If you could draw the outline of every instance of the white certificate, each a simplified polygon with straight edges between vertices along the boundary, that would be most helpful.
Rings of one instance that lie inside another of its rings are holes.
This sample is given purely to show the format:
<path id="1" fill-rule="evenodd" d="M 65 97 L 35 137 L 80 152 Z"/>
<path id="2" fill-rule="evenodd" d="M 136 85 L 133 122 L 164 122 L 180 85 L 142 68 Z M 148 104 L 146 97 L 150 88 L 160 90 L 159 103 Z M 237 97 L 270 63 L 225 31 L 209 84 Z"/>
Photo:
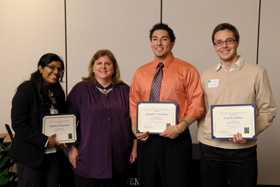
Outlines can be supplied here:
<path id="1" fill-rule="evenodd" d="M 73 114 L 61 114 L 59 115 L 46 115 L 42 117 L 42 133 L 48 136 L 55 134 L 56 134 L 56 141 L 58 141 L 60 143 L 75 143 L 77 139 L 76 128 L 76 116 Z"/>
<path id="2" fill-rule="evenodd" d="M 155 102 L 157 103 L 151 102 L 137 102 L 137 133 L 140 133 L 148 131 L 152 134 L 159 134 L 164 131 L 167 127 L 172 125 L 176 125 L 177 113 L 177 103 L 175 102 Z"/>
<path id="3" fill-rule="evenodd" d="M 233 138 L 233 134 L 236 134 L 237 132 L 241 133 L 243 138 L 246 139 L 256 139 L 256 108 L 254 104 L 246 104 L 244 105 L 211 105 L 211 116 L 212 134 L 212 138 L 215 139 L 228 139 Z"/>

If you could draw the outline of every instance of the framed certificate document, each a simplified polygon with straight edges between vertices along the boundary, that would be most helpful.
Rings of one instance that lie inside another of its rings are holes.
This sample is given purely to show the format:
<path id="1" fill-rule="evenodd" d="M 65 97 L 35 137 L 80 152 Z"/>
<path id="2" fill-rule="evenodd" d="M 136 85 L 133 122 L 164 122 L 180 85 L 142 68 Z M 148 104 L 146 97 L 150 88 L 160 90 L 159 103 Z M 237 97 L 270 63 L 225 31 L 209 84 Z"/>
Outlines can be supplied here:
<path id="1" fill-rule="evenodd" d="M 137 102 L 137 128 L 136 133 L 140 133 L 148 131 L 152 134 L 159 134 L 165 130 L 168 126 L 175 125 L 177 124 L 177 103 L 175 102 Z"/>
<path id="2" fill-rule="evenodd" d="M 73 114 L 57 114 L 53 115 L 46 115 L 42 116 L 42 133 L 48 136 L 55 134 L 56 134 L 56 140 L 60 143 L 76 143 L 77 139 L 76 126 L 76 116 Z"/>
<path id="3" fill-rule="evenodd" d="M 212 138 L 215 139 L 228 139 L 233 138 L 233 134 L 236 134 L 237 132 L 241 133 L 243 138 L 246 139 L 256 139 L 256 106 L 253 104 L 243 104 L 241 105 L 211 105 L 211 118 L 212 134 Z"/>

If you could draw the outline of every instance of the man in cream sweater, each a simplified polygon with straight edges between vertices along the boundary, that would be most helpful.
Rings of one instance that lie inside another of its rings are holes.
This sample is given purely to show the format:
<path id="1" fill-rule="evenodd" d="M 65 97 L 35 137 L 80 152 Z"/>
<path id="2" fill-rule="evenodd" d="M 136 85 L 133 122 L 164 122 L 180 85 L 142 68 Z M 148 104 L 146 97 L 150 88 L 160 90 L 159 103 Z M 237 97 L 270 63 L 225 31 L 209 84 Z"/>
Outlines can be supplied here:
<path id="1" fill-rule="evenodd" d="M 239 45 L 239 34 L 237 30 L 233 25 L 226 23 L 222 23 L 215 28 L 212 34 L 213 47 L 220 58 L 220 63 L 205 70 L 201 76 L 201 80 L 204 93 L 205 107 L 205 111 L 204 115 L 200 120 L 198 124 L 198 139 L 201 151 L 201 173 L 203 185 L 209 187 L 225 187 L 230 183 L 231 187 L 251 187 L 256 186 L 257 180 L 257 151 L 256 140 L 252 139 L 246 139 L 242 137 L 242 132 L 235 132 L 232 137 L 225 139 L 216 139 L 212 138 L 211 121 L 211 105 L 231 105 L 256 104 L 256 136 L 271 125 L 273 120 L 276 115 L 276 108 L 266 70 L 258 65 L 248 62 L 241 56 L 237 54 L 237 49 Z"/>

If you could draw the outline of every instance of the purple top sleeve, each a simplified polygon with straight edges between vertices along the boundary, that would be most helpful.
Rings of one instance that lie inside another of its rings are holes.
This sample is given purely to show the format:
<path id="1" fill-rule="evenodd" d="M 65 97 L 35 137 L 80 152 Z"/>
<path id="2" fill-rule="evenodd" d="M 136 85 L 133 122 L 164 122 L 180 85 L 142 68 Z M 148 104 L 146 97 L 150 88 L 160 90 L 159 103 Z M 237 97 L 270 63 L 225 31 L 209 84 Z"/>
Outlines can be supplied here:
<path id="1" fill-rule="evenodd" d="M 93 84 L 90 82 L 83 82 L 83 81 L 76 84 L 68 95 L 68 112 L 76 113 L 80 122 L 78 126 L 78 144 L 79 158 L 75 172 L 78 175 L 89 178 L 112 178 L 112 171 L 123 172 L 129 163 L 129 157 L 131 152 L 133 135 L 131 129 L 131 122 L 129 116 L 129 86 L 123 83 L 116 85 L 109 85 L 106 89 L 113 87 L 112 91 L 106 95 L 100 92 L 96 87 L 104 88 L 99 83 Z"/>

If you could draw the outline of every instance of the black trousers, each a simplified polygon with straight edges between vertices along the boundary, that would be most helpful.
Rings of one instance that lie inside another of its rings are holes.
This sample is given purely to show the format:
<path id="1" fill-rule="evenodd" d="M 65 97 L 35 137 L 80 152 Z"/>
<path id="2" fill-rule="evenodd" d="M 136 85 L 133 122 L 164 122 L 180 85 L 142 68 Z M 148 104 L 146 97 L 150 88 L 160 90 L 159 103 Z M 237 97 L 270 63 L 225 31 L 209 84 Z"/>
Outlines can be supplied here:
<path id="1" fill-rule="evenodd" d="M 37 168 L 31 168 L 22 164 L 18 162 L 17 164 L 18 182 L 18 187 L 58 187 L 59 185 L 60 159 L 60 153 L 51 153 L 53 154 L 48 154 L 44 155 L 44 157 L 43 162 L 41 166 Z"/>
<path id="2" fill-rule="evenodd" d="M 257 154 L 256 152 L 257 146 L 252 147 L 243 149 L 224 149 L 210 146 L 200 143 L 201 157 L 200 167 L 201 175 L 201 181 L 203 187 L 228 187 L 226 186 L 235 187 L 255 187 L 257 183 Z"/>
<path id="3" fill-rule="evenodd" d="M 191 167 L 192 153 L 192 143 L 190 134 L 188 129 L 180 135 L 180 136 L 173 140 L 171 139 L 162 137 L 158 135 L 149 135 L 147 142 L 138 141 L 138 147 L 137 145 L 138 153 L 138 159 L 137 157 L 139 181 L 141 187 L 186 187 L 190 186 L 190 174 L 192 171 Z"/>

